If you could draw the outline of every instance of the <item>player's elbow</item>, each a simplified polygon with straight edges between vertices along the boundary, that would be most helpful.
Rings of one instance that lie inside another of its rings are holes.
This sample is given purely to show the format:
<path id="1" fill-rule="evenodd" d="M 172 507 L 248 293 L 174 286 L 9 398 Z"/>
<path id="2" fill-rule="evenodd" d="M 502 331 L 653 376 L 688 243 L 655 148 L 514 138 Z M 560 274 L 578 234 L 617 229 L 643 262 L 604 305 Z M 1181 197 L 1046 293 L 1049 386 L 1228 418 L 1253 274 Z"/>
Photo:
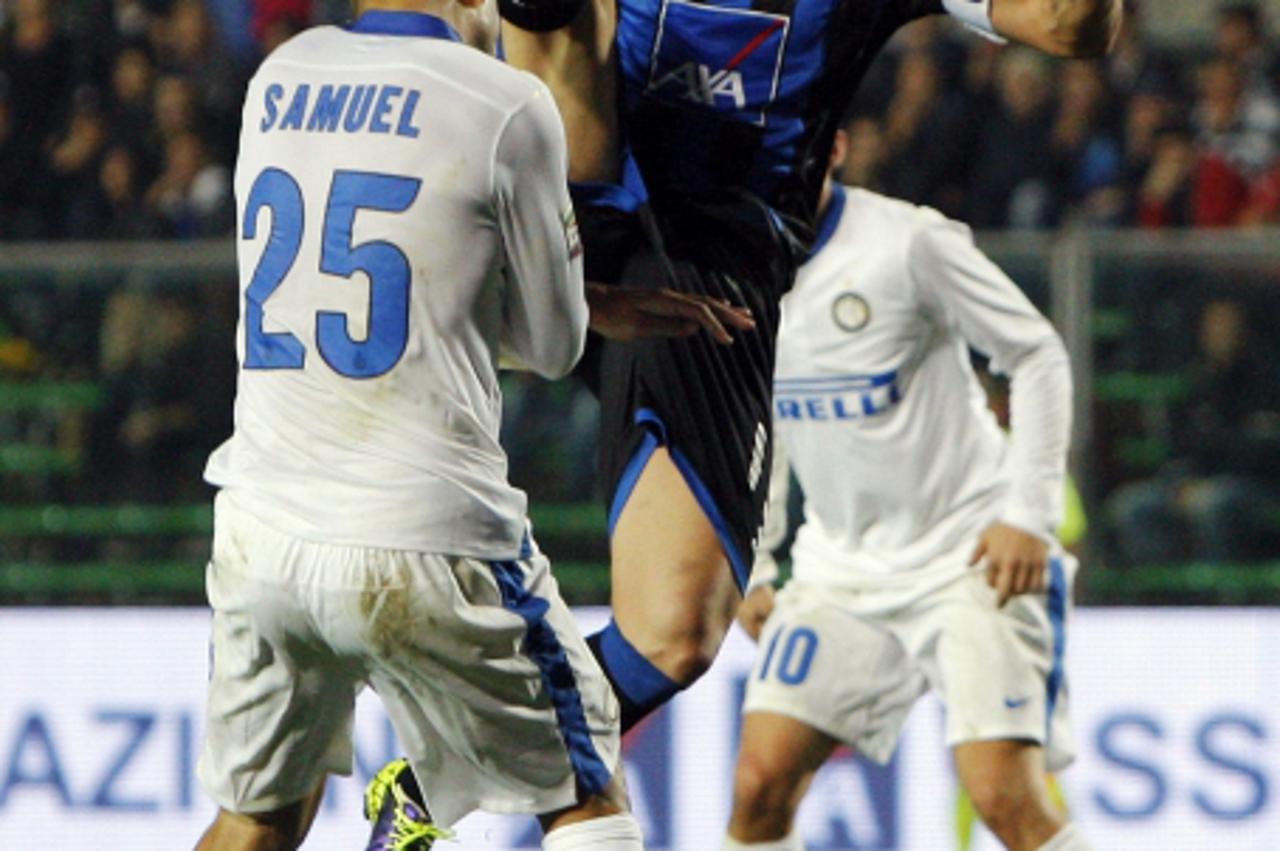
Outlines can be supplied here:
<path id="1" fill-rule="evenodd" d="M 1043 332 L 1026 342 L 1012 359 L 1003 361 L 1000 370 L 1009 375 L 1017 386 L 1054 387 L 1069 396 L 1072 388 L 1072 366 L 1068 351 L 1060 335 L 1046 320 L 1043 324 Z"/>
<path id="2" fill-rule="evenodd" d="M 1040 380 L 1049 380 L 1070 390 L 1072 379 L 1070 355 L 1060 334 L 1046 323 L 1046 332 L 1027 353 L 1025 363 L 1039 376 Z"/>
<path id="3" fill-rule="evenodd" d="M 1044 341 L 1041 347 L 1044 359 L 1051 364 L 1057 370 L 1062 373 L 1063 380 L 1070 384 L 1071 378 L 1071 362 L 1069 353 L 1063 340 L 1059 333 L 1055 330 Z"/>
<path id="4" fill-rule="evenodd" d="M 1065 58 L 1090 58 L 1104 55 L 1110 50 L 1118 34 L 1122 18 L 1122 0 L 996 0 L 993 17 L 998 29 L 1053 55 Z"/>
<path id="5" fill-rule="evenodd" d="M 549 341 L 540 358 L 538 372 L 541 376 L 550 380 L 560 379 L 569 374 L 583 354 L 585 342 L 584 335 L 566 330 L 562 337 Z"/>

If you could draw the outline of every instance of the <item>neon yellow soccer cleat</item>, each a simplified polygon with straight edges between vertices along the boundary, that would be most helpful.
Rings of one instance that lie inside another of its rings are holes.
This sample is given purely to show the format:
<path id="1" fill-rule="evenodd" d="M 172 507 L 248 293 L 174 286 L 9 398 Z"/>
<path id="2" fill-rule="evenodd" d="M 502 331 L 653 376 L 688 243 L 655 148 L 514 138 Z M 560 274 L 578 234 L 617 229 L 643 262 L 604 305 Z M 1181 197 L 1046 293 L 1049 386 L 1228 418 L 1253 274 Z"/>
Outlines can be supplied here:
<path id="1" fill-rule="evenodd" d="M 373 824 L 366 851 L 429 851 L 437 838 L 452 838 L 452 832 L 438 827 L 432 823 L 427 808 L 414 799 L 418 789 L 410 766 L 405 759 L 397 759 L 383 767 L 368 784 L 365 793 L 365 817 Z"/>

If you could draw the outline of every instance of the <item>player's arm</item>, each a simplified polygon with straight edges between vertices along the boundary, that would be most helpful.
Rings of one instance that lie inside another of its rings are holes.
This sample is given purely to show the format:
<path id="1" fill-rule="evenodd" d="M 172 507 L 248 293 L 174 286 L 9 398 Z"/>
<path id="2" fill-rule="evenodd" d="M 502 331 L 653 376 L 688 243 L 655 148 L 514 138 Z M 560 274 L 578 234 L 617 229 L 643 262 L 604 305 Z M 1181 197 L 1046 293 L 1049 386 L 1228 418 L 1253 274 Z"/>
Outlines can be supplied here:
<path id="1" fill-rule="evenodd" d="M 510 117 L 495 150 L 494 195 L 506 262 L 508 285 L 504 307 L 502 350 L 504 365 L 528 369 L 552 379 L 566 374 L 581 356 L 586 326 L 611 339 L 629 341 L 648 336 L 686 336 L 704 331 L 723 344 L 733 343 L 732 331 L 751 331 L 755 326 L 749 311 L 705 297 L 680 293 L 668 288 L 586 285 L 582 281 L 581 244 L 567 186 L 563 128 L 551 97 L 544 88 Z"/>
<path id="2" fill-rule="evenodd" d="M 1122 0 L 990 0 L 990 22 L 997 34 L 1035 47 L 1053 55 L 1065 57 L 1094 57 L 1103 55 L 1111 48 L 1119 31 L 1122 15 Z M 978 5 L 970 0 L 948 0 L 948 3 Z"/>
<path id="3" fill-rule="evenodd" d="M 503 42 L 506 60 L 513 66 L 534 74 L 551 88 L 566 129 L 570 161 L 569 176 L 574 182 L 613 182 L 620 178 L 616 64 L 613 59 L 616 12 L 614 0 L 500 0 L 499 6 L 503 19 Z"/>
<path id="4" fill-rule="evenodd" d="M 741 331 L 754 331 L 755 323 L 749 309 L 705 296 L 681 293 L 670 288 L 626 285 L 609 285 L 587 282 L 587 291 L 591 329 L 602 336 L 621 342 L 631 342 L 641 338 L 654 336 L 683 337 L 704 331 L 721 345 L 731 345 L 734 339 L 730 329 Z"/>
<path id="5" fill-rule="evenodd" d="M 567 186 L 567 155 L 561 121 L 549 92 L 543 87 L 510 116 L 494 150 L 493 195 L 504 253 L 507 283 L 503 308 L 503 355 L 546 377 L 555 379 L 567 373 L 582 354 L 588 321 L 588 308 L 584 292 L 580 243 Z"/>
<path id="6" fill-rule="evenodd" d="M 1001 605 L 1013 594 L 1042 590 L 1049 546 L 1062 519 L 1066 460 L 1070 439 L 1072 387 L 1069 360 L 1060 336 L 1013 282 L 975 246 L 967 226 L 938 217 L 915 234 L 909 256 L 912 280 L 923 302 L 942 324 L 957 328 L 969 345 L 991 357 L 991 370 L 1011 377 L 1011 445 L 1013 480 L 1008 501 L 999 522 L 984 532 L 974 555 L 974 564 L 985 558 L 990 582 L 998 589 Z"/>
<path id="7" fill-rule="evenodd" d="M 941 9 L 970 28 L 997 39 L 1010 39 L 1024 43 L 1053 55 L 1065 57 L 1083 57 L 1100 56 L 1109 50 L 1117 35 L 1122 15 L 1122 0 L 925 0 L 941 4 Z"/>

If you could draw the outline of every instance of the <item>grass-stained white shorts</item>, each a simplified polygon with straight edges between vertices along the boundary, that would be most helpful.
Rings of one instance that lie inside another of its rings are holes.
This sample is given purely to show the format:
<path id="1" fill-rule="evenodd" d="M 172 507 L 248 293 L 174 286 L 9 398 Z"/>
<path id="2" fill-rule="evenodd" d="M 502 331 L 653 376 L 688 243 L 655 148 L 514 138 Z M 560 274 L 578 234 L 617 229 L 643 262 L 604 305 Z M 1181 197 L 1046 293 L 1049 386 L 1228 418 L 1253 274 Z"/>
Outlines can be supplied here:
<path id="1" fill-rule="evenodd" d="M 744 712 L 773 712 L 800 720 L 856 748 L 870 759 L 884 763 L 892 756 L 902 724 L 916 699 L 931 688 L 937 691 L 946 709 L 946 737 L 950 746 L 972 741 L 1002 739 L 1030 740 L 1044 745 L 1048 769 L 1056 771 L 1070 763 L 1075 753 L 1068 725 L 1066 683 L 1063 666 L 1074 559 L 1064 554 L 1050 559 L 1045 593 L 1016 596 L 1000 610 L 982 572 L 968 571 L 924 596 L 891 586 L 857 591 L 794 580 L 779 592 L 774 609 L 763 630 L 744 704 Z"/>
<path id="2" fill-rule="evenodd" d="M 207 591 L 213 610 L 213 654 L 206 736 L 197 777 L 208 794 L 227 811 L 246 813 L 270 811 L 308 796 L 328 773 L 351 774 L 353 759 L 351 732 L 356 694 L 367 684 L 378 693 L 412 764 L 435 822 L 448 826 L 472 810 L 541 813 L 572 805 L 579 790 L 600 791 L 620 762 L 617 701 L 564 604 L 544 556 L 494 563 L 463 557 L 317 543 L 277 532 L 238 507 L 230 493 L 217 497 L 213 554 L 207 570 Z"/>

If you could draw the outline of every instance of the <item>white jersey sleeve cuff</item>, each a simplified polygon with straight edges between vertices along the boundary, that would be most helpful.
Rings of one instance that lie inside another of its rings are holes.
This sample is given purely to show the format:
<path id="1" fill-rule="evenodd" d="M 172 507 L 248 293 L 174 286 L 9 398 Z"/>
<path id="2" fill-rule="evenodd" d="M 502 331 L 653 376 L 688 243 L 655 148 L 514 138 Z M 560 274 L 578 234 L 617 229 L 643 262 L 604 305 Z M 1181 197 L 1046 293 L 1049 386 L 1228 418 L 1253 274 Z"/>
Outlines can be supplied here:
<path id="1" fill-rule="evenodd" d="M 757 553 L 756 557 L 748 584 L 743 593 L 744 598 L 757 588 L 775 583 L 779 575 L 779 566 L 771 554 Z"/>
<path id="2" fill-rule="evenodd" d="M 1040 538 L 1050 545 L 1054 545 L 1057 540 L 1057 522 L 1041 513 L 1016 507 L 1009 507 L 1001 515 L 1000 522 L 1006 525 L 1014 527 Z"/>
<path id="3" fill-rule="evenodd" d="M 996 32 L 991 21 L 990 12 L 991 0 L 942 0 L 942 4 L 947 13 L 970 29 L 987 39 L 1000 44 L 1004 44 L 1008 42 Z"/>

